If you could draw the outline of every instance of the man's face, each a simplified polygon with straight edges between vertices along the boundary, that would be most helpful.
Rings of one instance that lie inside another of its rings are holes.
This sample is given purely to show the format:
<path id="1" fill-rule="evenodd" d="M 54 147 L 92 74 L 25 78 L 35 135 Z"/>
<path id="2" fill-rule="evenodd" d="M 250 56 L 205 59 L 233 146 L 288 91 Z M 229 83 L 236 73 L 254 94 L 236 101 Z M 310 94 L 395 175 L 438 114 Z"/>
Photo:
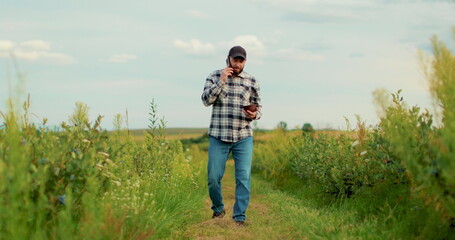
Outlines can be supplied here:
<path id="1" fill-rule="evenodd" d="M 234 75 L 238 75 L 243 71 L 246 61 L 244 58 L 238 57 L 235 58 L 229 57 L 231 65 L 231 66 L 233 69 Z"/>

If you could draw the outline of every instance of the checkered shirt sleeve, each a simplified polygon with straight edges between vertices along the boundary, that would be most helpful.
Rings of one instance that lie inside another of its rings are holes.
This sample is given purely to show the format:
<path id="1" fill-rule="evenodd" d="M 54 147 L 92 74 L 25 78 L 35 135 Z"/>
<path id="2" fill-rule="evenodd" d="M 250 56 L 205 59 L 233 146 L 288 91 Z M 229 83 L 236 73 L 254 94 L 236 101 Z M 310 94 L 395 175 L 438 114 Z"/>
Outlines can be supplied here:
<path id="1" fill-rule="evenodd" d="M 209 135 L 226 142 L 236 142 L 240 140 L 253 135 L 253 131 L 250 125 L 251 121 L 260 119 L 262 115 L 262 110 L 259 85 L 255 78 L 247 73 L 243 72 L 236 77 L 228 79 L 226 83 L 220 81 L 221 74 L 221 70 L 216 70 L 207 77 L 201 99 L 205 106 L 212 106 L 212 112 L 210 125 L 208 133 Z M 245 116 L 243 112 L 243 106 L 255 104 L 259 106 L 255 119 L 250 119 Z"/>

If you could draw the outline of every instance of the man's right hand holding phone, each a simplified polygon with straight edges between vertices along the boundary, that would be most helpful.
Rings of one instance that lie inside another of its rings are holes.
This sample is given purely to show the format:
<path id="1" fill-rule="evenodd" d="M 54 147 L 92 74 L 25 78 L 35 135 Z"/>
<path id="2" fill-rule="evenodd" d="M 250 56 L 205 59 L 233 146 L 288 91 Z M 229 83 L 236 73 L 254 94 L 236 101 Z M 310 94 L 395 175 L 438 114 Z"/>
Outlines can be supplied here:
<path id="1" fill-rule="evenodd" d="M 233 75 L 233 68 L 229 67 L 227 67 L 221 71 L 221 75 L 220 80 L 224 82 L 225 84 L 226 82 L 228 77 Z"/>

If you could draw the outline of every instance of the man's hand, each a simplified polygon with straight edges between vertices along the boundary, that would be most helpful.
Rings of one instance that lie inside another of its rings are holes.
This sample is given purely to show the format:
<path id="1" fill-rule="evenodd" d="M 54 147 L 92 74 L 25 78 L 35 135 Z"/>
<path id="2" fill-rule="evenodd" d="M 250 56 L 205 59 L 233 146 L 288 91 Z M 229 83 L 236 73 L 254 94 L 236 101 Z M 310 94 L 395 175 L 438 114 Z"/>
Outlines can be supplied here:
<path id="1" fill-rule="evenodd" d="M 224 82 L 224 84 L 227 80 L 228 76 L 232 76 L 233 72 L 233 68 L 227 67 L 221 71 L 221 75 L 220 80 Z"/>
<path id="2" fill-rule="evenodd" d="M 255 112 L 248 110 L 243 110 L 243 112 L 247 118 L 251 119 L 255 119 L 256 117 L 256 113 L 258 112 L 254 111 Z"/>

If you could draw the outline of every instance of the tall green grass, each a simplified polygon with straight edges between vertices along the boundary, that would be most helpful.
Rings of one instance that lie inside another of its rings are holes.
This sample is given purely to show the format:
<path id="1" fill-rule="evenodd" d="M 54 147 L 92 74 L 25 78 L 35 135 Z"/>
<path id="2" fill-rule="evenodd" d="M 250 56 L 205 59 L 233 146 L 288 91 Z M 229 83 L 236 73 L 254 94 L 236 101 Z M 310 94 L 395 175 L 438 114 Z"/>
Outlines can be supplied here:
<path id="1" fill-rule="evenodd" d="M 433 125 L 434 117 L 427 111 L 423 111 L 417 106 L 408 108 L 398 93 L 393 95 L 393 104 L 387 109 L 386 114 L 381 123 L 385 138 L 390 144 L 390 148 L 401 161 L 412 183 L 412 189 L 428 204 L 432 206 L 455 226 L 455 107 L 455 57 L 443 43 L 434 38 L 433 43 L 434 54 L 429 66 L 428 78 L 429 78 L 431 92 L 439 106 L 442 123 L 438 126 Z"/>
<path id="2" fill-rule="evenodd" d="M 7 126 L 0 130 L 0 239 L 135 239 L 164 238 L 194 220 L 194 211 L 200 209 L 205 193 L 204 187 L 200 187 L 202 166 L 200 159 L 192 157 L 192 153 L 198 154 L 199 149 L 185 150 L 179 141 L 166 141 L 163 135 L 164 121 L 157 118 L 156 106 L 152 101 L 150 113 L 150 124 L 145 145 L 133 141 L 122 127 L 122 117 L 117 115 L 116 122 L 117 130 L 112 135 L 100 127 L 102 116 L 93 123 L 89 121 L 88 108 L 85 104 L 77 103 L 74 113 L 68 122 L 63 122 L 59 131 L 50 130 L 46 125 L 46 119 L 40 124 L 31 124 L 28 118 L 29 100 L 21 111 L 11 100 L 9 111 L 1 113 L 1 121 Z"/>
<path id="3" fill-rule="evenodd" d="M 302 132 L 297 136 L 279 130 L 270 141 L 259 145 L 255 150 L 255 169 L 268 179 L 272 180 L 284 189 L 301 194 L 311 194 L 321 203 L 348 209 L 361 221 L 369 221 L 373 215 L 376 222 L 370 226 L 384 229 L 384 236 L 407 239 L 412 238 L 450 239 L 455 237 L 455 94 L 455 57 L 446 46 L 435 38 L 433 42 L 433 55 L 430 59 L 427 72 L 432 93 L 440 107 L 441 124 L 435 124 L 433 115 L 417 106 L 408 107 L 401 96 L 401 90 L 393 94 L 393 102 L 381 101 L 382 116 L 377 126 L 368 127 L 358 119 L 357 129 L 338 135 L 330 135 Z M 301 192 L 302 187 L 312 190 Z"/>

